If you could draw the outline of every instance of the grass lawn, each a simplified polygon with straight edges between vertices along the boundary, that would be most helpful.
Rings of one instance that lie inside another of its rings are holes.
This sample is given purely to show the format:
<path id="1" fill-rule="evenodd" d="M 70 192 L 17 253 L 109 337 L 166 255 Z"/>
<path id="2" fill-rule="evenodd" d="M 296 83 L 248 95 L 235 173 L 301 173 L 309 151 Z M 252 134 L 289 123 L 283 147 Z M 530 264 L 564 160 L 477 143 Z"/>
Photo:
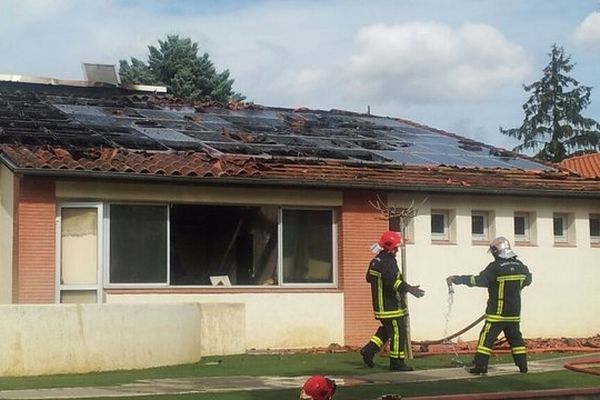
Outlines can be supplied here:
<path id="1" fill-rule="evenodd" d="M 387 372 L 387 358 L 376 358 L 376 367 L 372 369 L 364 367 L 358 353 L 313 354 L 309 353 L 284 355 L 245 355 L 221 357 L 205 357 L 199 363 L 141 370 L 107 372 L 73 375 L 64 375 L 18 378 L 0 378 L 0 390 L 63 387 L 120 385 L 146 379 L 223 376 L 302 376 L 316 374 L 334 376 L 359 376 L 377 372 Z M 575 387 L 600 387 L 600 376 L 563 370 L 553 372 L 492 377 L 484 377 L 477 379 L 397 384 L 352 386 L 339 388 L 334 400 L 365 399 L 373 399 L 385 393 L 396 393 L 406 396 L 523 390 L 564 388 Z M 254 400 L 297 399 L 298 390 L 270 390 L 264 391 L 199 394 L 172 396 L 160 396 L 136 397 L 136 399 L 175 399 Z M 417 369 L 446 368 L 452 366 L 456 356 L 442 355 L 412 359 L 409 363 Z M 530 360 L 536 360 L 573 355 L 568 353 L 536 353 L 529 356 Z M 510 355 L 492 356 L 490 364 L 511 362 Z M 461 355 L 458 359 L 465 363 L 470 362 L 471 356 Z"/>

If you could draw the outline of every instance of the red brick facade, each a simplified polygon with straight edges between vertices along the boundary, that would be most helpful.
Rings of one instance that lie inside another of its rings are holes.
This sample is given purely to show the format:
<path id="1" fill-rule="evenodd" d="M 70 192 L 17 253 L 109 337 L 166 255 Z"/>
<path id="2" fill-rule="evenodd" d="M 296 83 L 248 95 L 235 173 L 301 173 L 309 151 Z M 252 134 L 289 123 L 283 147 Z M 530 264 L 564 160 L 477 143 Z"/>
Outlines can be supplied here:
<path id="1" fill-rule="evenodd" d="M 42 178 L 24 177 L 15 179 L 15 201 L 14 224 L 15 230 L 13 268 L 13 303 L 55 303 L 55 256 L 56 252 L 55 223 L 56 206 L 54 181 Z"/>
<path id="2" fill-rule="evenodd" d="M 388 224 L 387 220 L 380 219 L 380 214 L 369 205 L 369 200 L 375 201 L 376 197 L 374 192 L 353 191 L 344 193 L 342 213 L 340 220 L 340 286 L 344 293 L 345 344 L 352 346 L 365 344 L 380 324 L 374 320 L 370 296 L 370 289 L 365 279 L 366 268 L 373 255 L 369 250 L 370 246 L 378 240 L 382 232 L 388 230 Z"/>

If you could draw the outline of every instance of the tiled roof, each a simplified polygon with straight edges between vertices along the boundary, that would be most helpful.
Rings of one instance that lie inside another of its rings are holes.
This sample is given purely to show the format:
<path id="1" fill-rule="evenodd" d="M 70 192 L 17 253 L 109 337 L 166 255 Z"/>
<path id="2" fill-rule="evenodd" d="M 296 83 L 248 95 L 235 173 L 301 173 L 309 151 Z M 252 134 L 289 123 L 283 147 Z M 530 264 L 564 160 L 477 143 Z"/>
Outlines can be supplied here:
<path id="1" fill-rule="evenodd" d="M 344 163 L 336 160 L 321 160 L 303 161 L 286 158 L 260 157 L 241 155 L 216 157 L 204 152 L 164 151 L 133 151 L 118 149 L 97 149 L 79 150 L 75 153 L 63 148 L 53 147 L 27 147 L 2 144 L 0 151 L 18 167 L 19 172 L 33 171 L 72 176 L 94 174 L 137 178 L 150 177 L 168 179 L 185 179 L 192 180 L 213 178 L 228 181 L 274 184 L 324 186 L 404 190 L 478 192 L 524 192 L 533 191 L 541 193 L 557 192 L 600 195 L 600 180 L 592 180 L 567 172 L 464 168 L 441 166 L 400 166 L 380 164 L 365 165 Z"/>
<path id="2" fill-rule="evenodd" d="M 592 178 L 600 178 L 600 152 L 570 158 L 564 160 L 559 164 L 563 167 L 575 171 L 580 174 L 587 177 Z"/>
<path id="3" fill-rule="evenodd" d="M 600 196 L 600 179 L 589 179 L 511 152 L 408 121 L 340 111 L 293 110 L 242 104 L 223 105 L 200 103 L 187 103 L 171 98 L 106 88 L 75 88 L 0 82 L 0 159 L 16 173 L 107 178 L 185 180 L 200 182 L 227 182 L 295 186 L 307 185 L 333 187 L 435 191 L 470 191 L 492 193 L 546 193 Z"/>

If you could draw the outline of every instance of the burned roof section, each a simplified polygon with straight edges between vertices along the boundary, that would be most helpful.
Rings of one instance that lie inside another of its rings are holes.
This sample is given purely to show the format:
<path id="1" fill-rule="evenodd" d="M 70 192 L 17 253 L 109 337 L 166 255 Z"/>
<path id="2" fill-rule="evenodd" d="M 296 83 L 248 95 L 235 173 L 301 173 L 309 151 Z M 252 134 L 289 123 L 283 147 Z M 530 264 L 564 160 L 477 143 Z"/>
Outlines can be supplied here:
<path id="1" fill-rule="evenodd" d="M 404 120 L 334 110 L 328 111 L 275 108 L 243 103 L 221 104 L 182 101 L 168 96 L 106 87 L 77 87 L 0 81 L 0 160 L 16 173 L 87 179 L 145 179 L 245 185 L 308 186 L 312 187 L 465 192 L 504 194 L 566 195 L 600 197 L 600 180 L 583 177 L 572 172 L 453 134 Z"/>
<path id="2" fill-rule="evenodd" d="M 339 111 L 296 110 L 248 105 L 225 106 L 205 103 L 185 103 L 170 97 L 105 88 L 78 88 L 8 82 L 0 82 L 0 143 L 31 146 L 59 146 L 66 149 L 97 148 L 113 148 L 136 151 L 202 151 L 215 155 L 224 154 L 263 157 L 287 157 L 297 159 L 328 159 L 351 162 L 378 163 L 397 165 L 440 165 L 473 168 L 496 168 L 532 170 L 539 171 L 553 169 L 551 166 L 471 140 L 403 120 Z"/>

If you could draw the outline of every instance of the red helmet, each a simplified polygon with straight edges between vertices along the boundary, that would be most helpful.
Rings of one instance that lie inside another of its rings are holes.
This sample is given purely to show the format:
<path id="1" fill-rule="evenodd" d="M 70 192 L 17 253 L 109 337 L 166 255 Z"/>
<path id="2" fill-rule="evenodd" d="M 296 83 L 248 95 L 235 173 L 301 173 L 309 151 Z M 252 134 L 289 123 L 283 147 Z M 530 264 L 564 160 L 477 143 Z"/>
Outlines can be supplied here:
<path id="1" fill-rule="evenodd" d="M 383 233 L 378 243 L 382 248 L 388 252 L 392 252 L 396 250 L 402 243 L 402 236 L 398 232 L 392 231 L 387 232 Z"/>
<path id="2" fill-rule="evenodd" d="M 307 400 L 328 400 L 332 399 L 336 389 L 336 385 L 334 381 L 323 376 L 315 375 L 308 378 L 305 382 L 302 389 L 300 399 Z"/>

